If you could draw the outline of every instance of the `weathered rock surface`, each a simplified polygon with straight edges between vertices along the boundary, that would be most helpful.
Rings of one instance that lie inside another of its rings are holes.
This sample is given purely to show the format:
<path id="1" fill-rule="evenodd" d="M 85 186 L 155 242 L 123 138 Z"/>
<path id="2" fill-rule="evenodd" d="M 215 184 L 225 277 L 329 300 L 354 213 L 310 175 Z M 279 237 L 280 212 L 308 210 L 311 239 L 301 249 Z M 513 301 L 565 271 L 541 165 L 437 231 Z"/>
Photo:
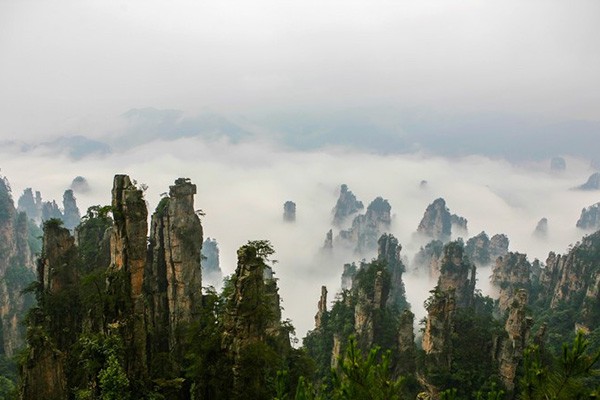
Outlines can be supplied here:
<path id="1" fill-rule="evenodd" d="M 464 256 L 464 249 L 460 242 L 451 242 L 445 246 L 440 268 L 440 276 L 438 282 L 438 289 L 442 292 L 453 293 L 456 306 L 460 308 L 469 307 L 472 303 L 476 280 L 475 278 L 476 270 L 476 266 L 468 261 Z"/>
<path id="2" fill-rule="evenodd" d="M 502 315 L 508 309 L 515 296 L 522 290 L 528 291 L 531 290 L 531 277 L 533 268 L 527 259 L 526 254 L 516 253 L 511 252 L 504 256 L 497 258 L 491 278 L 491 283 L 498 289 L 499 309 Z"/>
<path id="3" fill-rule="evenodd" d="M 591 175 L 585 183 L 581 185 L 576 187 L 575 189 L 580 190 L 590 191 L 593 190 L 600 190 L 600 172 L 596 172 Z"/>
<path id="4" fill-rule="evenodd" d="M 201 275 L 201 248 L 203 241 L 203 233 L 201 223 L 194 209 L 194 196 L 197 187 L 186 178 L 178 178 L 170 189 L 169 196 L 162 199 L 152 217 L 150 237 L 148 268 L 144 277 L 145 281 L 149 320 L 149 331 L 154 333 L 150 344 L 155 346 L 155 352 L 163 352 L 171 354 L 177 360 L 183 356 L 184 329 L 192 320 L 201 305 L 202 288 Z"/>
<path id="5" fill-rule="evenodd" d="M 387 200 L 378 197 L 370 203 L 365 214 L 358 215 L 354 219 L 350 229 L 341 231 L 339 235 L 341 241 L 348 247 L 353 247 L 355 252 L 359 254 L 365 254 L 377 249 L 377 242 L 382 233 L 388 232 L 391 222 L 391 207 Z"/>
<path id="6" fill-rule="evenodd" d="M 414 329 L 414 314 L 406 308 L 401 315 L 399 324 L 398 337 L 398 372 L 400 375 L 407 376 L 415 373 L 416 367 L 416 353 Z"/>
<path id="7" fill-rule="evenodd" d="M 114 219 L 114 224 L 111 235 L 111 264 L 109 268 L 109 291 L 116 291 L 125 295 L 127 302 L 119 305 L 113 310 L 114 316 L 123 326 L 123 337 L 127 351 L 126 368 L 128 373 L 132 376 L 142 378 L 146 373 L 147 362 L 146 348 L 145 300 L 142 292 L 147 256 L 148 214 L 142 190 L 135 186 L 127 175 L 115 175 L 112 192 L 112 211 Z"/>
<path id="8" fill-rule="evenodd" d="M 417 230 L 419 234 L 425 237 L 446 242 L 450 240 L 452 227 L 452 218 L 450 213 L 443 198 L 438 198 L 431 204 L 427 208 Z"/>
<path id="9" fill-rule="evenodd" d="M 27 216 L 22 212 L 17 213 L 10 192 L 10 187 L 7 181 L 0 177 L 0 312 L 1 332 L 0 353 L 10 357 L 14 356 L 18 348 L 23 344 L 24 328 L 21 322 L 27 311 L 33 305 L 34 300 L 31 294 L 21 295 L 22 290 L 35 280 L 35 265 L 28 241 L 29 235 Z"/>
<path id="10" fill-rule="evenodd" d="M 390 291 L 388 298 L 387 305 L 396 307 L 400 310 L 407 308 L 408 304 L 406 299 L 404 283 L 402 279 L 402 275 L 406 269 L 401 259 L 400 254 L 402 247 L 394 236 L 390 234 L 383 234 L 378 241 L 378 260 L 384 262 L 387 269 L 390 275 Z"/>
<path id="11" fill-rule="evenodd" d="M 465 253 L 471 261 L 480 266 L 484 266 L 494 262 L 499 257 L 505 255 L 508 251 L 509 241 L 505 234 L 496 234 L 490 239 L 485 232 L 481 232 L 481 233 L 471 238 L 466 242 L 465 249 Z"/>
<path id="12" fill-rule="evenodd" d="M 295 222 L 296 218 L 296 204 L 292 201 L 287 201 L 284 203 L 283 210 L 284 208 L 283 216 L 283 220 L 286 222 Z"/>
<path id="13" fill-rule="evenodd" d="M 342 184 L 340 190 L 340 194 L 336 204 L 332 211 L 333 217 L 333 224 L 336 226 L 342 226 L 347 220 L 351 216 L 363 210 L 364 206 L 362 202 L 357 200 L 355 195 L 348 188 L 347 184 Z"/>
<path id="14" fill-rule="evenodd" d="M 281 317 L 280 300 L 276 284 L 274 279 L 265 279 L 265 260 L 258 247 L 250 243 L 238 249 L 238 263 L 233 279 L 233 293 L 229 303 L 225 327 L 224 347 L 233 355 L 233 393 L 236 398 L 242 398 L 241 394 L 246 390 L 248 382 L 244 382 L 241 375 L 242 369 L 251 368 L 245 355 L 248 350 L 259 344 L 276 343 L 278 348 L 276 350 L 280 355 L 290 350 L 289 336 L 286 331 L 281 329 Z"/>
<path id="15" fill-rule="evenodd" d="M 315 316 L 315 329 L 320 329 L 323 323 L 323 319 L 327 312 L 327 290 L 326 286 L 321 286 L 321 295 L 318 304 L 318 310 Z"/>
<path id="16" fill-rule="evenodd" d="M 581 215 L 579 219 L 576 224 L 578 228 L 586 230 L 596 230 L 600 229 L 600 202 L 583 209 L 582 210 Z"/>
<path id="17" fill-rule="evenodd" d="M 533 320 L 527 316 L 526 312 L 528 301 L 527 290 L 521 289 L 512 297 L 508 306 L 508 317 L 505 324 L 505 330 L 508 337 L 502 342 L 499 359 L 499 374 L 502 381 L 506 388 L 510 391 L 514 390 L 517 371 L 520 362 L 523 357 L 523 353 L 527 345 Z"/>
<path id="18" fill-rule="evenodd" d="M 76 340 L 81 328 L 81 323 L 77 309 L 78 304 L 77 291 L 72 289 L 78 285 L 78 256 L 74 240 L 68 229 L 60 227 L 58 223 L 47 223 L 44 228 L 43 251 L 38 267 L 38 280 L 42 288 L 38 300 L 42 306 L 48 301 L 52 301 L 56 306 L 51 308 L 47 307 L 48 314 L 35 313 L 28 337 L 28 356 L 21 375 L 23 381 L 21 399 L 67 399 L 69 392 L 68 377 L 65 372 L 69 349 Z M 65 296 L 71 297 L 64 304 L 58 303 L 57 299 L 67 300 Z"/>

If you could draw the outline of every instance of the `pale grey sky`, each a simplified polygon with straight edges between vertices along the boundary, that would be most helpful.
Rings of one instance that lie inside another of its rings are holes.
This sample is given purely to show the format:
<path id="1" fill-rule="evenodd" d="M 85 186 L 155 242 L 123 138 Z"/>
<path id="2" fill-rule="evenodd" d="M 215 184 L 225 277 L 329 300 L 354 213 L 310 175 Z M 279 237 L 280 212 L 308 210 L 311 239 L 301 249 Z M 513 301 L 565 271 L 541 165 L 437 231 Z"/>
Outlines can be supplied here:
<path id="1" fill-rule="evenodd" d="M 538 118 L 600 120 L 600 1 L 519 0 L 477 1 L 350 1 L 307 0 L 294 2 L 277 0 L 137 1 L 78 0 L 51 1 L 1 0 L 0 5 L 0 140 L 54 135 L 138 107 L 176 108 L 192 113 L 207 109 L 217 112 L 243 114 L 364 107 L 422 108 L 452 114 L 483 112 L 534 115 Z"/>

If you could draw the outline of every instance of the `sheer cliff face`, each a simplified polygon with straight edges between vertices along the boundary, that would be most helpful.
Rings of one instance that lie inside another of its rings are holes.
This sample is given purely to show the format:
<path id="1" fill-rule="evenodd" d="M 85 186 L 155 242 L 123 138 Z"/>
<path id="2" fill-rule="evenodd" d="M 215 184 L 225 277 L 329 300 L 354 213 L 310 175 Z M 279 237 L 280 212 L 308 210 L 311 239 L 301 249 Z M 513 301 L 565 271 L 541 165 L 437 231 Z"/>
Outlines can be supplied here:
<path id="1" fill-rule="evenodd" d="M 600 229 L 600 202 L 583 209 L 580 217 L 576 224 L 578 228 L 586 230 L 596 230 Z"/>
<path id="2" fill-rule="evenodd" d="M 444 199 L 438 198 L 433 203 L 428 206 L 420 223 L 416 231 L 421 235 L 425 237 L 445 242 L 450 241 L 452 225 L 452 218 Z"/>
<path id="3" fill-rule="evenodd" d="M 527 260 L 527 256 L 524 254 L 510 252 L 503 257 L 499 257 L 496 261 L 491 278 L 491 282 L 499 291 L 499 308 L 502 316 L 509 307 L 514 297 L 522 289 L 531 290 L 531 280 L 532 266 Z"/>
<path id="4" fill-rule="evenodd" d="M 152 218 L 150 238 L 148 270 L 145 284 L 148 291 L 149 315 L 157 341 L 164 343 L 158 347 L 163 351 L 180 352 L 181 347 L 183 327 L 190 322 L 201 304 L 201 250 L 203 239 L 203 232 L 200 220 L 194 209 L 194 197 L 197 187 L 185 179 L 178 179 L 170 189 L 169 197 L 163 198 Z"/>
<path id="5" fill-rule="evenodd" d="M 35 314 L 33 322 L 36 329 L 31 329 L 28 339 L 29 343 L 27 361 L 23 367 L 22 375 L 23 385 L 22 399 L 67 399 L 69 394 L 68 376 L 66 374 L 66 366 L 71 345 L 75 343 L 81 330 L 81 322 L 77 311 L 78 301 L 76 287 L 78 283 L 78 256 L 74 239 L 66 228 L 61 227 L 55 223 L 47 223 L 44 228 L 43 251 L 38 267 L 38 280 L 42 289 L 37 295 L 41 308 L 49 310 L 46 315 Z M 47 301 L 53 301 L 53 307 L 44 307 Z"/>
<path id="6" fill-rule="evenodd" d="M 377 241 L 381 235 L 389 230 L 391 222 L 391 207 L 387 200 L 378 197 L 370 203 L 365 214 L 359 215 L 354 218 L 351 228 L 347 230 L 340 231 L 339 237 L 347 246 L 354 247 L 354 251 L 359 254 L 365 254 L 373 251 L 377 249 Z"/>
<path id="7" fill-rule="evenodd" d="M 407 307 L 407 301 L 405 295 L 405 287 L 402 279 L 402 275 L 405 271 L 405 267 L 401 260 L 400 254 L 402 247 L 394 236 L 390 234 L 383 234 L 378 241 L 378 260 L 385 262 L 386 267 L 390 275 L 391 280 L 389 297 L 387 302 L 389 306 L 395 306 L 401 310 Z"/>
<path id="8" fill-rule="evenodd" d="M 505 324 L 505 330 L 507 334 L 507 338 L 502 343 L 499 358 L 499 374 L 506 388 L 511 392 L 515 387 L 515 380 L 518 366 L 529 339 L 530 331 L 533 321 L 531 317 L 527 317 L 526 313 L 528 301 L 527 290 L 521 289 L 511 297 L 507 307 L 508 311 L 508 317 Z"/>
<path id="9" fill-rule="evenodd" d="M 340 194 L 336 204 L 332 211 L 333 217 L 333 224 L 338 227 L 343 225 L 347 220 L 352 215 L 363 210 L 364 206 L 362 202 L 357 200 L 355 195 L 349 190 L 347 185 L 342 184 L 340 190 Z"/>
<path id="10" fill-rule="evenodd" d="M 441 292 L 453 292 L 456 303 L 458 307 L 466 307 L 472 305 L 473 296 L 475 285 L 475 274 L 476 270 L 475 265 L 470 263 L 464 257 L 464 249 L 458 242 L 452 242 L 444 247 L 444 255 L 441 261 L 440 274 L 438 281 L 438 287 Z"/>
<path id="11" fill-rule="evenodd" d="M 558 255 L 554 253 L 550 253 L 546 261 L 546 268 L 542 270 L 540 278 L 540 298 L 553 309 L 562 302 L 572 303 L 574 308 L 579 310 L 577 323 L 584 327 L 591 328 L 600 323 L 600 317 L 597 310 L 600 306 L 600 268 L 597 261 L 600 257 L 600 231 L 584 238 L 565 255 Z"/>
<path id="12" fill-rule="evenodd" d="M 463 258 L 464 254 L 463 246 L 458 242 L 451 242 L 444 247 L 438 283 L 430 298 L 426 301 L 426 309 L 428 313 L 427 321 L 423 338 L 423 348 L 428 356 L 429 354 L 433 362 L 449 368 L 452 362 L 451 356 L 452 350 L 452 337 L 454 330 L 454 319 L 455 311 L 459 308 L 465 308 L 472 305 L 475 282 L 475 265 L 469 263 Z"/>
<path id="13" fill-rule="evenodd" d="M 224 322 L 225 332 L 223 343 L 233 360 L 233 392 L 236 398 L 247 398 L 246 390 L 256 390 L 247 388 L 255 384 L 264 385 L 262 381 L 245 382 L 242 376 L 243 371 L 251 367 L 247 354 L 257 348 L 268 349 L 275 352 L 281 356 L 287 353 L 290 348 L 289 336 L 286 330 L 282 329 L 281 318 L 280 300 L 275 280 L 271 278 L 265 278 L 265 271 L 268 267 L 265 263 L 265 259 L 260 247 L 252 242 L 238 249 L 238 263 L 235 273 L 232 278 L 233 292 L 227 304 L 227 311 Z"/>
<path id="14" fill-rule="evenodd" d="M 114 220 L 114 224 L 111 234 L 111 264 L 108 272 L 123 279 L 123 286 L 118 285 L 115 281 L 109 283 L 109 290 L 117 290 L 128 299 L 122 310 L 116 310 L 115 317 L 120 319 L 124 316 L 131 317 L 124 320 L 124 340 L 129 353 L 127 357 L 127 370 L 134 376 L 139 377 L 145 375 L 146 361 L 146 332 L 144 315 L 145 307 L 142 290 L 143 286 L 147 254 L 146 246 L 148 229 L 147 222 L 147 211 L 142 191 L 136 187 L 127 175 L 115 175 L 112 193 L 112 209 Z"/>
<path id="15" fill-rule="evenodd" d="M 23 342 L 24 329 L 20 322 L 34 301 L 32 295 L 21 295 L 21 291 L 35 278 L 33 257 L 28 242 L 28 226 L 26 214 L 16 212 L 8 184 L 4 179 L 0 179 L 0 316 L 2 332 L 0 353 L 12 357 Z"/>

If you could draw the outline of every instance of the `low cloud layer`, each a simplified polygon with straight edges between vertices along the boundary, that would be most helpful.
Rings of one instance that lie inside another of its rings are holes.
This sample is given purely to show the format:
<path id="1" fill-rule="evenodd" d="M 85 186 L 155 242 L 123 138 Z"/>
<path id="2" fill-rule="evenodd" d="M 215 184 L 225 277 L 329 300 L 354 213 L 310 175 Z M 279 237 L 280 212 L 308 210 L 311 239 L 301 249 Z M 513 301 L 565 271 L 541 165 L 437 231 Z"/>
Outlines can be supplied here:
<path id="1" fill-rule="evenodd" d="M 567 158 L 568 170 L 561 173 L 550 173 L 549 162 L 514 165 L 507 162 L 480 157 L 454 158 L 429 157 L 422 155 L 384 156 L 331 149 L 311 152 L 286 151 L 266 143 L 254 142 L 232 144 L 226 140 L 204 141 L 193 138 L 184 138 L 174 141 L 149 143 L 123 153 L 72 160 L 68 156 L 52 157 L 34 151 L 26 154 L 3 153 L 1 171 L 11 182 L 15 200 L 27 186 L 41 191 L 45 199 L 59 199 L 77 174 L 86 177 L 92 189 L 77 196 L 82 213 L 89 205 L 109 203 L 113 174 L 126 173 L 139 182 L 149 185 L 145 196 L 152 212 L 161 196 L 177 177 L 189 177 L 198 187 L 195 207 L 204 210 L 203 223 L 206 235 L 217 239 L 221 252 L 221 265 L 226 275 L 232 273 L 236 265 L 236 249 L 250 240 L 267 239 L 272 241 L 278 262 L 275 268 L 283 298 L 284 316 L 292 319 L 301 338 L 312 326 L 321 284 L 328 285 L 331 300 L 339 288 L 343 262 L 359 261 L 355 255 L 341 253 L 330 261 L 317 256 L 331 223 L 331 210 L 335 203 L 340 184 L 345 183 L 366 205 L 378 195 L 388 199 L 392 207 L 393 220 L 391 230 L 403 246 L 402 252 L 410 260 L 419 247 L 411 239 L 427 205 L 438 197 L 444 197 L 451 211 L 468 219 L 469 235 L 473 236 L 484 230 L 490 235 L 503 232 L 509 236 L 511 251 L 527 252 L 531 261 L 536 257 L 544 260 L 549 251 L 563 252 L 584 234 L 574 227 L 582 208 L 599 201 L 600 193 L 569 190 L 589 177 L 589 162 Z M 422 303 L 432 286 L 431 282 L 407 275 L 407 293 L 419 318 L 423 316 Z M 291 200 L 297 203 L 297 221 L 292 224 L 283 222 L 283 202 Z M 541 217 L 549 218 L 548 240 L 535 239 L 531 234 Z M 480 282 L 487 280 L 486 271 L 478 275 Z M 429 182 L 425 188 L 419 187 L 422 180 Z"/>

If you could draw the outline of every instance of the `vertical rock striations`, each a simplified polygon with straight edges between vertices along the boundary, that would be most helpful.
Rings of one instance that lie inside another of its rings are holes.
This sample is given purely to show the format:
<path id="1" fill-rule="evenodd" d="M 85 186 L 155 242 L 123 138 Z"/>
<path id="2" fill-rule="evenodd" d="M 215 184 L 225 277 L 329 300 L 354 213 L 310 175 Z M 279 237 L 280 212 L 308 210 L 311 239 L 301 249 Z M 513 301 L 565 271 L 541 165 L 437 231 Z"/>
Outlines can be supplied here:
<path id="1" fill-rule="evenodd" d="M 509 391 L 513 391 L 515 387 L 515 380 L 519 364 L 521 360 L 528 341 L 531 327 L 533 323 L 533 319 L 526 315 L 526 311 L 528 302 L 527 290 L 521 289 L 512 297 L 508 309 L 508 317 L 505 324 L 505 330 L 507 334 L 507 338 L 502 343 L 499 358 L 499 374 L 502 381 L 505 386 Z"/>
<path id="2" fill-rule="evenodd" d="M 318 304 L 318 310 L 315 316 L 315 329 L 320 329 L 323 323 L 323 319 L 327 312 L 327 290 L 326 286 L 321 286 L 321 295 Z"/>
<path id="3" fill-rule="evenodd" d="M 109 292 L 124 297 L 124 301 L 116 303 L 113 316 L 118 323 L 123 325 L 123 336 L 127 352 L 126 366 L 128 374 L 137 378 L 143 378 L 146 373 L 147 362 L 146 353 L 145 300 L 142 292 L 147 255 L 147 235 L 148 231 L 147 216 L 147 210 L 142 191 L 135 186 L 127 175 L 115 175 L 112 192 L 112 211 L 114 219 L 114 224 L 111 235 L 111 264 L 109 268 Z"/>
<path id="4" fill-rule="evenodd" d="M 147 291 L 149 330 L 152 334 L 149 341 L 155 352 L 169 354 L 179 362 L 183 356 L 184 329 L 192 320 L 201 305 L 202 290 L 201 273 L 201 249 L 203 241 L 203 232 L 200 220 L 194 209 L 194 196 L 197 187 L 188 180 L 180 177 L 170 189 L 169 196 L 162 199 L 152 217 L 150 237 L 148 268 L 144 278 Z"/>
<path id="5" fill-rule="evenodd" d="M 22 290 L 35 280 L 34 265 L 32 253 L 28 240 L 29 234 L 27 217 L 24 212 L 16 213 L 8 182 L 0 176 L 0 312 L 1 330 L 0 355 L 11 357 L 15 355 L 16 351 L 23 343 L 24 329 L 21 322 L 28 309 L 33 305 L 34 300 L 31 295 L 21 295 Z"/>
<path id="6" fill-rule="evenodd" d="M 438 198 L 433 203 L 428 206 L 420 223 L 417 229 L 417 232 L 424 237 L 445 242 L 449 241 L 451 237 L 452 223 L 452 218 L 450 213 L 443 198 Z"/>
<path id="7" fill-rule="evenodd" d="M 400 258 L 400 254 L 402 247 L 394 236 L 390 234 L 383 234 L 378 241 L 378 260 L 384 262 L 387 269 L 390 275 L 391 282 L 390 285 L 390 291 L 387 303 L 390 306 L 396 307 L 400 310 L 407 308 L 408 304 L 406 300 L 404 283 L 402 279 L 402 275 L 406 269 Z"/>
<path id="8" fill-rule="evenodd" d="M 44 226 L 43 253 L 38 265 L 38 309 L 32 316 L 28 330 L 28 349 L 27 360 L 22 369 L 22 399 L 65 399 L 69 397 L 69 377 L 66 373 L 70 347 L 74 344 L 81 330 L 78 293 L 78 256 L 74 241 L 68 230 L 61 227 L 57 220 L 50 220 Z"/>
<path id="9" fill-rule="evenodd" d="M 531 290 L 531 278 L 532 266 L 527 260 L 527 256 L 523 254 L 511 252 L 504 256 L 497 259 L 493 271 L 491 278 L 491 283 L 499 290 L 498 303 L 501 314 L 508 310 L 514 297 L 522 290 L 527 292 Z"/>
<path id="10" fill-rule="evenodd" d="M 391 207 L 387 200 L 378 197 L 370 203 L 365 214 L 358 215 L 353 220 L 351 228 L 340 232 L 340 239 L 351 247 L 354 247 L 354 251 L 359 254 L 365 254 L 377 249 L 377 241 L 382 234 L 389 230 L 391 223 Z"/>

